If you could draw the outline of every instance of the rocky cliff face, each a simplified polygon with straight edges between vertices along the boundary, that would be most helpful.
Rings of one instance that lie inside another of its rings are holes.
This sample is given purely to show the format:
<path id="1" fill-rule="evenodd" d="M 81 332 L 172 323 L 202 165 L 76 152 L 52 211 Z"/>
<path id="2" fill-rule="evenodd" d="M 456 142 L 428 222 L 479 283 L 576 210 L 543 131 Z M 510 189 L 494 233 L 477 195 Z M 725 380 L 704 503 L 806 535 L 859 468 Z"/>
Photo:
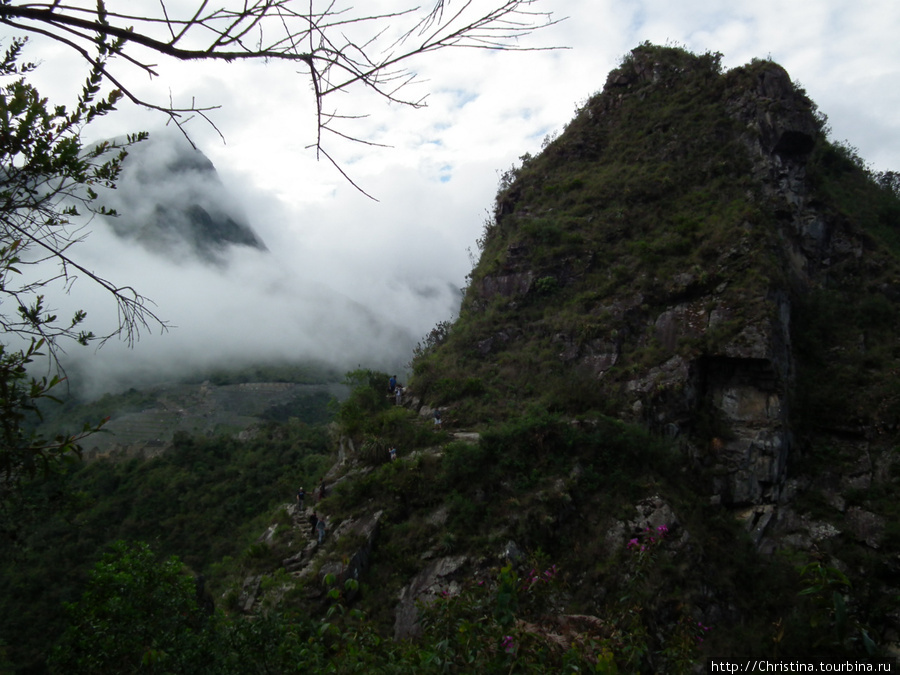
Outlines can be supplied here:
<path id="1" fill-rule="evenodd" d="M 427 404 L 468 425 L 527 416 L 536 406 L 586 423 L 599 413 L 643 425 L 681 450 L 685 470 L 700 481 L 703 500 L 740 520 L 758 552 L 811 556 L 855 577 L 870 599 L 894 597 L 891 522 L 897 518 L 897 422 L 900 415 L 896 337 L 900 324 L 900 270 L 893 247 L 900 222 L 895 196 L 879 190 L 851 149 L 828 142 L 824 117 L 780 65 L 762 60 L 722 73 L 718 54 L 697 55 L 645 45 L 632 51 L 558 137 L 504 178 L 459 317 L 443 344 L 417 361 L 414 383 Z M 588 503 L 579 504 L 576 517 L 564 510 L 553 514 L 555 524 L 577 520 L 585 535 L 603 542 L 598 558 L 614 562 L 629 537 L 640 531 L 640 517 L 591 519 Z M 684 522 L 666 493 L 646 496 L 671 516 L 670 525 Z M 682 532 L 686 557 L 697 556 L 695 533 Z M 886 620 L 885 640 L 897 641 L 900 629 L 896 618 Z M 578 503 L 573 489 L 559 489 L 561 502 Z M 729 613 L 714 600 L 703 616 Z"/>
<path id="2" fill-rule="evenodd" d="M 614 404 L 617 416 L 638 420 L 665 434 L 683 439 L 695 461 L 711 471 L 710 498 L 733 507 L 772 504 L 783 500 L 790 462 L 798 457 L 793 405 L 797 395 L 798 357 L 794 340 L 797 306 L 824 289 L 835 288 L 888 302 L 895 321 L 897 281 L 861 283 L 864 270 L 896 269 L 896 261 L 827 196 L 811 172 L 822 172 L 823 121 L 811 102 L 778 64 L 760 61 L 722 75 L 716 55 L 695 56 L 646 46 L 636 49 L 608 79 L 603 91 L 589 100 L 564 133 L 508 177 L 498 197 L 494 222 L 485 229 L 483 257 L 474 271 L 454 349 L 474 348 L 480 359 L 517 358 L 540 340 L 556 353 L 562 379 L 595 391 L 590 397 Z M 860 434 L 874 422 L 859 417 L 854 423 Z M 536 378 L 551 382 L 558 375 L 546 372 Z M 470 371 L 483 371 L 475 359 Z"/>

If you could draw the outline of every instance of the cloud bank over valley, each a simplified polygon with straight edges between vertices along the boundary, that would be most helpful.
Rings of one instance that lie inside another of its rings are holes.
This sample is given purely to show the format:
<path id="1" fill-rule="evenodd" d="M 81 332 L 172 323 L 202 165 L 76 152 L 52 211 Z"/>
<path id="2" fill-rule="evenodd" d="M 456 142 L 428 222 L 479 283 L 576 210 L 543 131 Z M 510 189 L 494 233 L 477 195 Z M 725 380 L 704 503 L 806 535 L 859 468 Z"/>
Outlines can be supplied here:
<path id="1" fill-rule="evenodd" d="M 151 326 L 132 349 L 113 339 L 100 349 L 69 347 L 64 361 L 77 388 L 92 394 L 173 378 L 198 370 L 276 362 L 320 361 L 346 370 L 361 365 L 396 370 L 409 361 L 414 345 L 436 322 L 450 316 L 459 306 L 460 290 L 440 259 L 446 252 L 428 246 L 428 234 L 373 236 L 365 223 L 345 222 L 341 238 L 317 236 L 315 223 L 296 223 L 277 201 L 247 185 L 226 185 L 209 162 L 179 135 L 162 132 L 131 150 L 117 190 L 101 195 L 104 203 L 120 212 L 118 218 L 94 218 L 90 235 L 73 253 L 81 265 L 120 286 L 130 286 L 154 302 L 153 311 L 173 327 L 167 331 Z M 81 307 L 88 311 L 88 328 L 101 335 L 114 329 L 117 318 L 112 297 L 86 279 L 79 279 L 62 306 L 68 311 Z M 325 217 L 310 209 L 310 219 Z M 418 251 L 410 261 L 405 251 Z"/>

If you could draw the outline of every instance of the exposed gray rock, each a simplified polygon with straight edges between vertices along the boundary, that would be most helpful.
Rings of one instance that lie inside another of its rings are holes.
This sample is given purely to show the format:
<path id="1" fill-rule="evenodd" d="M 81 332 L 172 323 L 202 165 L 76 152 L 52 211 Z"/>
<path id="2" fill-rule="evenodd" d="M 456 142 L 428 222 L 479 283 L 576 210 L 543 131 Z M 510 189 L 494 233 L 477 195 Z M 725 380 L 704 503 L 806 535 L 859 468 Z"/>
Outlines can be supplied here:
<path id="1" fill-rule="evenodd" d="M 840 531 L 830 523 L 817 521 L 809 523 L 809 537 L 815 541 L 821 541 L 839 535 Z"/>
<path id="2" fill-rule="evenodd" d="M 661 526 L 671 528 L 679 523 L 678 519 L 671 507 L 657 494 L 639 501 L 635 506 L 637 517 L 630 521 L 629 525 L 632 531 L 643 531 L 647 529 L 655 530 Z"/>
<path id="3" fill-rule="evenodd" d="M 861 508 L 853 506 L 847 509 L 845 520 L 848 529 L 855 539 L 875 549 L 879 548 L 884 531 L 886 522 L 883 517 Z"/>
<path id="4" fill-rule="evenodd" d="M 757 506 L 742 510 L 736 514 L 738 519 L 744 523 L 745 527 L 755 544 L 758 546 L 763 537 L 769 524 L 775 516 L 775 506 L 766 504 L 768 505 Z"/>
<path id="5" fill-rule="evenodd" d="M 345 582 L 349 579 L 359 580 L 364 571 L 368 568 L 374 543 L 377 536 L 379 523 L 383 512 L 380 510 L 374 513 L 365 515 L 359 518 L 345 520 L 335 529 L 331 535 L 335 544 L 345 538 L 352 538 L 359 543 L 352 555 L 346 556 L 340 561 L 323 565 L 318 574 L 321 581 L 329 574 L 335 574 L 337 585 L 343 587 Z"/>
<path id="6" fill-rule="evenodd" d="M 604 536 L 604 545 L 607 555 L 611 555 L 625 546 L 628 541 L 636 536 L 649 531 L 657 532 L 661 528 L 671 531 L 679 526 L 679 519 L 669 504 L 658 495 L 654 495 L 641 500 L 635 504 L 636 515 L 629 520 L 616 520 L 607 530 Z M 688 537 L 686 532 L 682 532 L 682 541 L 686 541 Z"/>
<path id="7" fill-rule="evenodd" d="M 660 366 L 651 369 L 641 377 L 627 383 L 626 391 L 632 394 L 650 395 L 659 390 L 682 386 L 688 381 L 690 374 L 687 362 L 681 356 L 673 356 Z"/>
<path id="8" fill-rule="evenodd" d="M 525 558 L 525 552 L 517 545 L 515 541 L 511 540 L 504 546 L 500 556 L 501 561 L 508 561 L 515 564 L 521 561 Z"/>
<path id="9" fill-rule="evenodd" d="M 483 299 L 489 299 L 498 295 L 505 298 L 511 298 L 527 294 L 531 288 L 534 278 L 534 274 L 530 271 L 526 271 L 502 275 L 494 275 L 486 276 L 482 281 L 481 294 Z"/>
<path id="10" fill-rule="evenodd" d="M 252 611 L 258 595 L 262 579 L 262 575 L 252 575 L 245 578 L 238 601 L 238 605 L 244 613 L 249 613 Z"/>
<path id="11" fill-rule="evenodd" d="M 442 527 L 446 522 L 449 515 L 449 508 L 447 505 L 443 505 L 437 509 L 426 518 L 427 523 L 436 527 Z"/>
<path id="12" fill-rule="evenodd" d="M 257 539 L 257 543 L 263 543 L 267 545 L 271 544 L 277 531 L 279 526 L 277 523 L 271 525 L 267 528 L 266 532 Z"/>
<path id="13" fill-rule="evenodd" d="M 282 563 L 287 572 L 301 572 L 307 565 L 310 561 L 318 547 L 316 539 L 310 539 L 302 548 L 293 555 L 283 560 Z"/>
<path id="14" fill-rule="evenodd" d="M 413 578 L 411 582 L 401 591 L 398 604 L 395 611 L 394 638 L 398 640 L 418 636 L 421 631 L 416 603 L 433 601 L 442 591 L 454 596 L 460 592 L 460 586 L 454 577 L 468 561 L 467 556 L 441 557 L 431 562 Z"/>

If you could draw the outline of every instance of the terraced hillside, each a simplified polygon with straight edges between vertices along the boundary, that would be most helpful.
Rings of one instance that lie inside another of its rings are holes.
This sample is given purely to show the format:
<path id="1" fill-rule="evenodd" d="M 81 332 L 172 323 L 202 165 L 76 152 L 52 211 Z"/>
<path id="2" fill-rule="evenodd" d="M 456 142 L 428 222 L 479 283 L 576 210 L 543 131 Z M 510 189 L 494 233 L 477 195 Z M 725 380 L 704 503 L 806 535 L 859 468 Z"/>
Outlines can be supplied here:
<path id="1" fill-rule="evenodd" d="M 219 386 L 207 382 L 200 384 L 181 384 L 162 386 L 142 392 L 142 403 L 113 412 L 103 431 L 89 438 L 83 445 L 84 457 L 89 460 L 120 453 L 126 456 L 153 456 L 165 450 L 178 432 L 204 436 L 237 433 L 265 420 L 285 420 L 291 417 L 305 418 L 324 408 L 332 397 L 340 399 L 344 396 L 345 386 L 338 384 L 301 384 L 277 382 L 232 384 Z"/>

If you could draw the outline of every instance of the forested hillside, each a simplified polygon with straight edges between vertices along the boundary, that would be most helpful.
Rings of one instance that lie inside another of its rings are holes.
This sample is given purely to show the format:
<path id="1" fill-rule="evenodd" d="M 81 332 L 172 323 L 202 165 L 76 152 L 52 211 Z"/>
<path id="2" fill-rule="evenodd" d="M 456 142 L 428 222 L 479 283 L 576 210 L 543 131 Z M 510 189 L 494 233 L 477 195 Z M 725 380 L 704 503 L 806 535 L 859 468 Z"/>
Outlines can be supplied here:
<path id="1" fill-rule="evenodd" d="M 288 673 L 428 673 L 698 673 L 709 660 L 895 665 L 900 651 L 898 512 L 900 392 L 900 197 L 895 173 L 872 173 L 851 146 L 830 140 L 826 117 L 778 64 L 761 59 L 726 72 L 719 56 L 645 44 L 629 53 L 559 135 L 504 175 L 456 321 L 439 324 L 417 347 L 398 393 L 377 365 L 345 375 L 346 397 L 327 406 L 328 419 L 302 419 L 297 407 L 236 434 L 174 434 L 170 448 L 150 459 L 114 457 L 78 465 L 26 491 L 4 566 L 3 628 L 8 669 L 24 672 Z"/>

